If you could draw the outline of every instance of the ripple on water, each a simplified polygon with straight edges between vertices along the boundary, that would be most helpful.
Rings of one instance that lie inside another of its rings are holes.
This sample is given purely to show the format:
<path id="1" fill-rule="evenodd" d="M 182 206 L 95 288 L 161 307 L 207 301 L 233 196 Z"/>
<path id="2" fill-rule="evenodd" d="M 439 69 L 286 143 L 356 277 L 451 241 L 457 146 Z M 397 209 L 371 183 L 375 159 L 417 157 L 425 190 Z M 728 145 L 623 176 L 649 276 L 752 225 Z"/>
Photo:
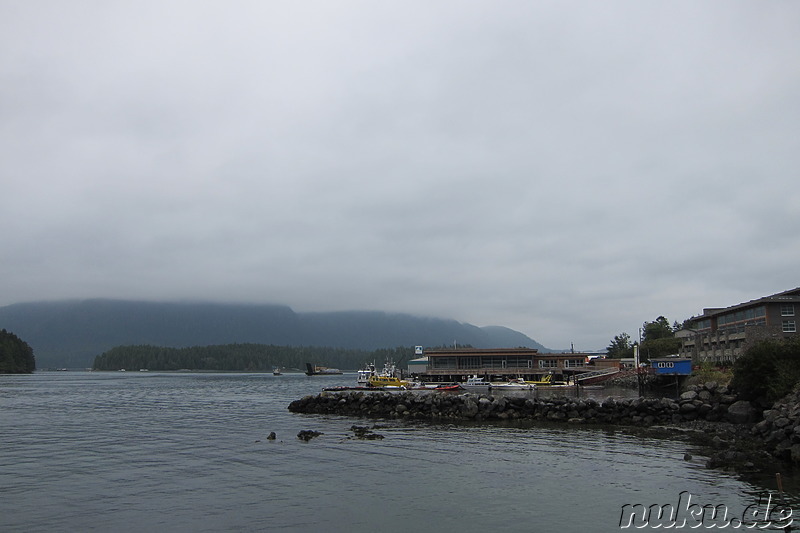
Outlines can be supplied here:
<path id="1" fill-rule="evenodd" d="M 226 374 L 88 373 L 65 372 L 0 378 L 0 493 L 15 512 L 0 515 L 0 529 L 34 531 L 76 530 L 119 531 L 219 531 L 223 530 L 342 531 L 388 531 L 429 530 L 433 527 L 464 531 L 519 529 L 520 524 L 560 524 L 563 531 L 617 531 L 620 506 L 626 503 L 671 503 L 680 491 L 688 490 L 710 500 L 742 508 L 768 486 L 756 486 L 683 460 L 685 444 L 595 428 L 542 425 L 529 428 L 383 421 L 373 430 L 385 436 L 379 441 L 353 440 L 352 424 L 373 426 L 376 421 L 288 413 L 287 406 L 293 400 L 327 386 L 350 383 L 355 376 L 321 377 Z M 325 433 L 307 443 L 295 437 L 301 429 L 314 429 Z M 275 442 L 265 440 L 271 430 L 279 435 Z"/>

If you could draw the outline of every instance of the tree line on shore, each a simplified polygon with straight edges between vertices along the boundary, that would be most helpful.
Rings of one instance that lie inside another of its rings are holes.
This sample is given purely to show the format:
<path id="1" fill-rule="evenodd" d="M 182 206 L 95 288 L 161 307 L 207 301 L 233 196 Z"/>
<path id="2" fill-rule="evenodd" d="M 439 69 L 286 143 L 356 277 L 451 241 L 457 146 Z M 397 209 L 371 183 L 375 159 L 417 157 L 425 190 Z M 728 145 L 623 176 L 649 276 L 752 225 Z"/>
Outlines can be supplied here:
<path id="1" fill-rule="evenodd" d="M 284 346 L 257 344 L 229 344 L 178 348 L 144 345 L 115 347 L 95 357 L 92 370 L 144 369 L 162 371 L 189 370 L 218 371 L 243 371 L 260 372 L 271 371 L 276 367 L 287 369 L 305 369 L 307 363 L 350 370 L 361 368 L 367 363 L 381 364 L 386 360 L 397 362 L 406 361 L 413 356 L 414 347 L 398 347 L 370 351 L 366 350 L 308 346 Z"/>
<path id="2" fill-rule="evenodd" d="M 672 326 L 664 316 L 660 316 L 653 321 L 645 321 L 641 329 L 641 338 L 637 341 L 632 341 L 631 336 L 625 332 L 615 336 L 607 348 L 607 357 L 614 358 L 632 358 L 634 354 L 634 347 L 639 345 L 639 357 L 643 361 L 653 358 L 676 354 L 681 349 L 682 340 L 674 335 L 684 326 L 676 321 Z"/>
<path id="3" fill-rule="evenodd" d="M 0 374 L 7 373 L 32 373 L 36 367 L 34 354 L 32 349 L 29 345 L 14 334 L 3 329 L 0 329 Z"/>

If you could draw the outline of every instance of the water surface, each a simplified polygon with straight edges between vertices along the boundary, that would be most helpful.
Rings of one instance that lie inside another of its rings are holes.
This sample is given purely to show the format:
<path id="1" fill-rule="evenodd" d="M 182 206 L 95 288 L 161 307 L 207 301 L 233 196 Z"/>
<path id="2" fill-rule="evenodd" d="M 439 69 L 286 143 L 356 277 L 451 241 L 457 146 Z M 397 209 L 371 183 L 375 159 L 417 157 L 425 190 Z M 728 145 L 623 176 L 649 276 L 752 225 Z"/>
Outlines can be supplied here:
<path id="1" fill-rule="evenodd" d="M 775 486 L 769 476 L 756 482 L 705 468 L 702 455 L 684 462 L 687 443 L 649 438 L 607 428 L 543 425 L 528 428 L 498 425 L 440 424 L 360 420 L 347 417 L 291 414 L 286 408 L 292 400 L 320 391 L 323 386 L 353 384 L 356 375 L 330 376 L 129 372 L 39 372 L 29 376 L 0 376 L 0 463 L 0 531 L 460 531 L 618 531 L 622 505 L 677 503 L 681 491 L 688 491 L 701 503 L 724 504 L 738 514 Z M 352 425 L 375 425 L 384 440 L 354 440 Z M 325 433 L 307 443 L 295 438 L 305 428 Z M 278 440 L 265 439 L 274 430 Z M 608 391 L 591 392 L 604 397 Z"/>

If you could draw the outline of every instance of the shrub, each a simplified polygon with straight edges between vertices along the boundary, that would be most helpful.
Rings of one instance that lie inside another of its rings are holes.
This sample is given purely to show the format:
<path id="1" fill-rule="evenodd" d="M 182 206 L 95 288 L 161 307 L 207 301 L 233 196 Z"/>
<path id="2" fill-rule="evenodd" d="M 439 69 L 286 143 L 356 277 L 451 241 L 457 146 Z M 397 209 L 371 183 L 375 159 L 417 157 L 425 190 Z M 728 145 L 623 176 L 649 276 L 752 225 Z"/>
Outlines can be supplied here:
<path id="1" fill-rule="evenodd" d="M 800 337 L 795 336 L 788 339 L 778 340 L 765 340 L 751 346 L 734 364 L 731 385 L 743 399 L 752 400 L 764 400 L 771 403 L 790 393 L 800 381 Z"/>

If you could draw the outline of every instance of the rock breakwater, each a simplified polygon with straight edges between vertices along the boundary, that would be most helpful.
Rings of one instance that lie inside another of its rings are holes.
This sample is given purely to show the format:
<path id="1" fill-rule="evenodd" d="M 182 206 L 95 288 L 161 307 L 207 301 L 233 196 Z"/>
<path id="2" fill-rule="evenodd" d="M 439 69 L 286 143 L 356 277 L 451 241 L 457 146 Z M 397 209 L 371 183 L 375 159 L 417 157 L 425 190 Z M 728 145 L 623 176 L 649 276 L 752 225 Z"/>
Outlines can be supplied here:
<path id="1" fill-rule="evenodd" d="M 698 420 L 735 422 L 753 417 L 749 403 L 743 404 L 725 388 L 711 382 L 700 386 L 694 386 L 675 400 L 668 398 L 634 398 L 597 400 L 589 398 L 507 396 L 467 393 L 457 395 L 436 393 L 343 391 L 339 392 L 326 392 L 294 401 L 289 406 L 289 411 L 301 413 L 332 414 L 361 417 L 422 419 L 433 420 L 542 420 L 560 422 L 635 425 L 645 426 L 671 424 Z"/>

